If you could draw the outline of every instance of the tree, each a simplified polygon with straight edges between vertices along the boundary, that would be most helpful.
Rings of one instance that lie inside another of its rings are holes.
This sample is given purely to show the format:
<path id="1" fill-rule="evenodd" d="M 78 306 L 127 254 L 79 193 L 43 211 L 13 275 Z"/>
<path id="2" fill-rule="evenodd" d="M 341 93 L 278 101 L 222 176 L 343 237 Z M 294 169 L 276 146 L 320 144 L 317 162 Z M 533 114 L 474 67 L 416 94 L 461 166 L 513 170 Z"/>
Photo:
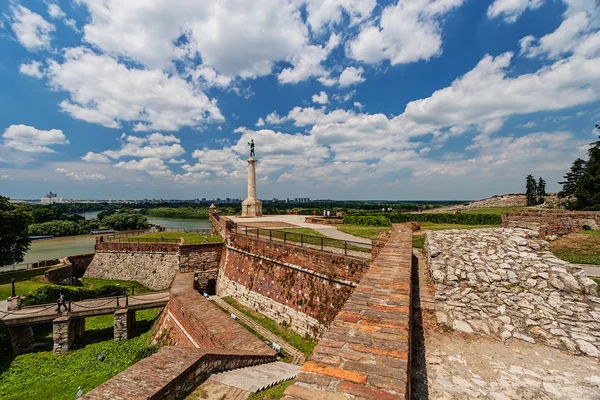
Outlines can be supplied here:
<path id="1" fill-rule="evenodd" d="M 588 151 L 588 160 L 586 163 L 584 172 L 578 181 L 575 193 L 578 208 L 588 210 L 600 210 L 600 140 L 590 144 L 590 148 Z M 600 131 L 600 125 L 596 125 L 596 130 Z"/>
<path id="2" fill-rule="evenodd" d="M 577 188 L 577 184 L 582 175 L 585 173 L 586 163 L 583 159 L 577 158 L 573 163 L 571 167 L 570 172 L 564 175 L 565 180 L 557 183 L 563 185 L 563 189 L 559 193 L 559 197 L 567 197 L 574 196 Z"/>
<path id="3" fill-rule="evenodd" d="M 546 181 L 541 177 L 540 177 L 537 184 L 537 188 L 538 204 L 540 204 L 544 203 L 544 196 L 546 196 L 547 195 L 546 190 Z"/>
<path id="4" fill-rule="evenodd" d="M 531 174 L 526 177 L 526 194 L 527 204 L 528 206 L 532 206 L 537 204 L 537 183 L 534 177 Z"/>
<path id="5" fill-rule="evenodd" d="M 145 216 L 136 213 L 132 214 L 122 213 L 117 213 L 101 219 L 102 225 L 113 228 L 117 230 L 131 230 L 146 229 L 150 227 Z"/>
<path id="6" fill-rule="evenodd" d="M 22 262 L 27 251 L 30 245 L 30 241 L 28 233 L 28 226 L 33 220 L 31 216 L 29 207 L 11 204 L 8 197 L 0 196 L 0 266 L 13 264 Z"/>

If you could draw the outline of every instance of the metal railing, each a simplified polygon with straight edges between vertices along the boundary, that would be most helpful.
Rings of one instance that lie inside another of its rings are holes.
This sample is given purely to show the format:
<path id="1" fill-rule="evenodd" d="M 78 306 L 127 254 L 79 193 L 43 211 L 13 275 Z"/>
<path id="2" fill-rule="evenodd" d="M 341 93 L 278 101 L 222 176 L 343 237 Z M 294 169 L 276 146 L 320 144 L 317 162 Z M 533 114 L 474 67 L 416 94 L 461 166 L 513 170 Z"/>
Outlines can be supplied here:
<path id="1" fill-rule="evenodd" d="M 102 235 L 102 241 L 107 242 L 116 241 L 121 238 L 128 238 L 136 236 L 139 236 L 151 233 L 155 233 L 158 232 L 158 229 L 153 227 L 153 228 L 142 230 L 137 230 L 125 231 L 110 235 Z"/>
<path id="2" fill-rule="evenodd" d="M 235 232 L 247 236 L 255 237 L 257 239 L 280 242 L 293 245 L 315 249 L 325 252 L 335 253 L 357 255 L 360 253 L 371 254 L 372 246 L 371 244 L 349 241 L 321 236 L 310 235 L 283 230 L 262 228 L 237 224 Z"/>
<path id="3" fill-rule="evenodd" d="M 165 227 L 163 232 L 176 232 L 189 233 L 210 234 L 212 229 L 208 228 L 171 228 Z"/>
<path id="4" fill-rule="evenodd" d="M 127 237 L 123 238 L 116 238 L 107 242 L 114 243 L 179 243 L 181 238 L 166 238 L 160 237 L 154 238 L 132 237 Z"/>
<path id="5" fill-rule="evenodd" d="M 12 264 L 13 265 L 0 266 L 0 274 L 20 270 L 25 270 L 55 266 L 60 264 L 60 261 L 57 259 L 50 259 L 48 260 L 41 260 L 33 262 Z"/>

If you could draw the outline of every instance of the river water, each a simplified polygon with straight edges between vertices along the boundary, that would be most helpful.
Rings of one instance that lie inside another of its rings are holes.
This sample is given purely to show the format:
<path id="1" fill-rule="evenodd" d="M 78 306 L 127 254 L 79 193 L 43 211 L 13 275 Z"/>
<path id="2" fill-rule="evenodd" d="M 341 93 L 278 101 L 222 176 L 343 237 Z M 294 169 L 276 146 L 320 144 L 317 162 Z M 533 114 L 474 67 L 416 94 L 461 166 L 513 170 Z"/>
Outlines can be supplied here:
<path id="1" fill-rule="evenodd" d="M 54 259 L 67 256 L 86 253 L 92 253 L 94 249 L 96 235 L 80 235 L 76 236 L 69 236 L 50 239 L 38 240 L 32 241 L 29 251 L 25 255 L 23 264 L 32 263 L 41 260 Z M 196 219 L 182 219 L 160 218 L 148 217 L 149 223 L 171 228 L 210 228 L 211 224 L 208 220 Z M 98 211 L 79 213 L 87 219 L 96 218 Z M 12 269 L 12 266 L 0 267 L 0 271 L 5 270 Z M 19 264 L 16 268 L 24 268 L 24 265 Z"/>

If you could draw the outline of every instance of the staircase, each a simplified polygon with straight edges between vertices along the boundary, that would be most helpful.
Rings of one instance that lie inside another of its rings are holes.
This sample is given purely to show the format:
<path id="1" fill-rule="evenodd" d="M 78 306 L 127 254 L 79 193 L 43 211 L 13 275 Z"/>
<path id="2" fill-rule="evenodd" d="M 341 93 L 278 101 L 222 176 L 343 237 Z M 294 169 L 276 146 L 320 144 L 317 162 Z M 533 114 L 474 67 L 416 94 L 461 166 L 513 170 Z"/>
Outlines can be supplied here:
<path id="1" fill-rule="evenodd" d="M 294 378 L 301 371 L 301 366 L 280 362 L 275 362 L 223 372 L 211 375 L 208 380 L 214 381 L 252 393 L 263 390 L 280 383 Z"/>

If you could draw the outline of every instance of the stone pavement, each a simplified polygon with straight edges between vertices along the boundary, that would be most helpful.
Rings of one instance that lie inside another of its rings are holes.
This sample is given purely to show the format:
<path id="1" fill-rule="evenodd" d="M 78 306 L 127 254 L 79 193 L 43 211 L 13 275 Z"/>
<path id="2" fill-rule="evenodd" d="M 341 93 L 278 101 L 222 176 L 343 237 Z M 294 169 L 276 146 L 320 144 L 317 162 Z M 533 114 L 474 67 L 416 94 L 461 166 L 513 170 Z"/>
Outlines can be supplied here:
<path id="1" fill-rule="evenodd" d="M 282 346 L 283 351 L 291 357 L 293 364 L 301 365 L 305 362 L 306 358 L 305 354 L 298 350 L 290 344 L 284 341 L 284 339 L 274 334 L 260 325 L 250 318 L 217 296 L 211 296 L 209 299 L 222 308 L 235 315 L 242 324 L 251 328 L 263 337 L 267 339 L 272 343 L 276 343 Z"/>
<path id="2" fill-rule="evenodd" d="M 346 399 L 351 398 L 374 399 L 404 399 L 409 397 L 409 380 L 411 297 L 412 231 L 401 225 L 394 225 L 389 240 L 334 320 L 330 328 L 322 338 L 309 360 L 303 367 L 294 384 L 287 389 L 285 399 Z"/>
<path id="3" fill-rule="evenodd" d="M 301 367 L 296 365 L 280 362 L 265 364 L 232 370 L 211 375 L 208 379 L 246 391 L 253 393 L 266 389 L 279 383 L 293 379 L 300 371 Z"/>
<path id="4" fill-rule="evenodd" d="M 579 264 L 572 264 L 584 270 L 589 277 L 600 278 L 600 265 Z"/>

